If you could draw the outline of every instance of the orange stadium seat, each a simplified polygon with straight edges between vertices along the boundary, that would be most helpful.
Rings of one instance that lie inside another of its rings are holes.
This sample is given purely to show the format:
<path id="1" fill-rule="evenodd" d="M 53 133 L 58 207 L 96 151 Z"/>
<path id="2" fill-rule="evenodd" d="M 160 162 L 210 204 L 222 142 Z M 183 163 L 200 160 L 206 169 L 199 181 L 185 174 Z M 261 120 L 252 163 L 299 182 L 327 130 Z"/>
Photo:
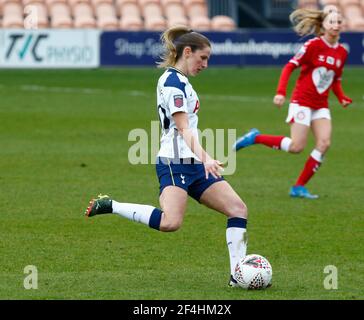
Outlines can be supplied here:
<path id="1" fill-rule="evenodd" d="M 121 17 L 120 19 L 119 26 L 121 30 L 139 31 L 143 29 L 144 27 L 143 22 L 140 18 L 127 16 L 125 17 Z"/>
<path id="2" fill-rule="evenodd" d="M 359 6 L 360 4 L 360 0 L 339 0 L 339 2 L 340 6 L 344 8 L 344 7 L 352 5 L 357 5 Z"/>
<path id="3" fill-rule="evenodd" d="M 139 0 L 139 5 L 141 6 L 141 10 L 144 18 L 144 26 L 146 30 L 151 30 L 155 31 L 164 30 L 167 26 L 166 20 L 165 19 L 163 15 L 162 8 L 160 3 L 159 0 Z"/>
<path id="4" fill-rule="evenodd" d="M 91 4 L 89 3 L 78 3 L 73 6 L 74 27 L 77 28 L 95 28 L 96 26 L 96 21 L 93 14 L 93 10 Z"/>
<path id="5" fill-rule="evenodd" d="M 207 17 L 208 19 L 208 14 L 207 5 L 205 1 L 203 0 L 184 0 L 184 5 L 186 9 L 187 14 L 190 18 L 199 17 Z"/>
<path id="6" fill-rule="evenodd" d="M 211 29 L 217 31 L 231 31 L 236 29 L 236 25 L 234 20 L 230 17 L 222 15 L 218 15 L 211 18 Z"/>
<path id="7" fill-rule="evenodd" d="M 114 1 L 112 0 L 89 0 L 94 7 L 96 7 L 100 4 L 109 4 L 114 5 Z"/>
<path id="8" fill-rule="evenodd" d="M 21 3 L 19 2 L 13 2 L 7 1 L 3 3 L 3 23 L 2 23 L 4 28 L 24 28 L 23 13 L 23 8 Z"/>
<path id="9" fill-rule="evenodd" d="M 339 7 L 339 0 L 320 0 L 319 2 L 322 7 L 326 6 L 327 5 L 334 5 L 338 7 Z"/>
<path id="10" fill-rule="evenodd" d="M 189 22 L 186 16 L 185 9 L 183 5 L 182 0 L 161 0 L 161 4 L 162 4 L 164 10 L 164 14 L 167 20 L 167 24 L 169 28 L 170 27 L 176 25 L 183 25 L 188 27 L 189 26 Z"/>
<path id="11" fill-rule="evenodd" d="M 57 3 L 62 3 L 68 5 L 68 0 L 45 0 L 45 4 L 47 5 L 48 9 L 52 6 Z"/>
<path id="12" fill-rule="evenodd" d="M 21 0 L 23 1 L 19 1 L 23 4 L 24 7 L 28 5 L 36 3 L 45 4 L 45 1 L 43 0 Z"/>
<path id="13" fill-rule="evenodd" d="M 67 4 L 60 2 L 56 2 L 50 5 L 49 6 L 49 12 L 51 20 L 51 27 L 54 28 L 66 29 L 74 27 L 73 26 L 73 21 L 71 17 L 71 12 L 70 8 Z"/>
<path id="14" fill-rule="evenodd" d="M 24 6 L 24 12 L 25 16 L 24 21 L 24 27 L 28 29 L 37 28 L 48 28 L 49 26 L 48 15 L 48 10 L 46 4 L 43 2 L 39 1 L 29 0 L 27 5 Z"/>
<path id="15" fill-rule="evenodd" d="M 211 22 L 209 18 L 202 16 L 201 17 L 197 16 L 198 17 L 192 17 L 190 20 L 190 26 L 193 30 L 200 31 L 207 31 L 211 29 Z"/>
<path id="16" fill-rule="evenodd" d="M 140 8 L 137 0 L 116 0 L 116 11 L 120 18 L 119 27 L 123 30 L 127 30 L 138 31 L 143 29 L 144 25 L 142 20 Z"/>
<path id="17" fill-rule="evenodd" d="M 298 0 L 298 8 L 304 8 L 308 9 L 319 10 L 319 5 L 317 0 Z"/>
<path id="18" fill-rule="evenodd" d="M 91 1 L 89 0 L 66 0 L 66 3 L 68 3 L 72 11 L 74 7 L 77 3 L 78 4 L 82 3 L 91 4 Z M 56 1 L 58 0 L 53 0 Z"/>
<path id="19" fill-rule="evenodd" d="M 364 17 L 362 9 L 359 0 L 340 0 L 340 4 L 346 21 L 348 31 L 364 31 Z"/>
<path id="20" fill-rule="evenodd" d="M 186 13 L 190 21 L 190 27 L 195 30 L 200 31 L 207 31 L 211 29 L 211 21 L 208 16 L 208 12 L 207 5 L 205 1 L 206 0 L 184 0 L 183 2 L 185 7 Z"/>
<path id="21" fill-rule="evenodd" d="M 111 3 L 104 2 L 100 2 L 97 4 L 94 3 L 95 7 L 95 14 L 97 18 L 97 24 L 98 28 L 106 30 L 114 30 L 119 28 L 119 24 L 118 20 L 116 16 L 115 6 Z"/>

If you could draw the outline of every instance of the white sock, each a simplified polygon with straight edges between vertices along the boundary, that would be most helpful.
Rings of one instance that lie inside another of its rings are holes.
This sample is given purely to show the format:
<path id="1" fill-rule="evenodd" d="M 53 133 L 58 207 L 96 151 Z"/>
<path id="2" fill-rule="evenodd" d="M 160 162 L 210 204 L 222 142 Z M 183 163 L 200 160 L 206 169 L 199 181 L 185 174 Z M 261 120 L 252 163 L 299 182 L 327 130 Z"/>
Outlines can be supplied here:
<path id="1" fill-rule="evenodd" d="M 310 154 L 312 158 L 321 163 L 323 162 L 324 158 L 321 152 L 316 149 L 315 149 L 310 153 L 312 154 Z"/>
<path id="2" fill-rule="evenodd" d="M 231 275 L 234 275 L 235 268 L 238 261 L 246 256 L 247 246 L 247 237 L 246 228 L 240 227 L 228 227 L 226 230 L 226 239 L 229 253 L 230 261 L 230 265 Z"/>
<path id="3" fill-rule="evenodd" d="M 120 203 L 113 200 L 112 205 L 113 213 L 117 214 L 122 217 L 124 217 L 132 221 L 138 222 L 144 224 L 149 225 L 150 219 L 152 214 L 156 209 L 155 207 L 148 205 L 144 205 L 128 203 Z"/>
<path id="4" fill-rule="evenodd" d="M 280 149 L 284 151 L 289 152 L 289 148 L 292 141 L 291 138 L 285 137 L 284 137 L 281 142 Z"/>

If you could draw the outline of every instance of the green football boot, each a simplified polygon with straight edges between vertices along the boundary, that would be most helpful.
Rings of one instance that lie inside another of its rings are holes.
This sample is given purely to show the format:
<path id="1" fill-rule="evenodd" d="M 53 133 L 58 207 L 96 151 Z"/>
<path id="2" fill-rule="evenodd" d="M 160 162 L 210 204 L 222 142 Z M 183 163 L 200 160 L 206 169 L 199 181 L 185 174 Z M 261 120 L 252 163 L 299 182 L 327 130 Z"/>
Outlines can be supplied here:
<path id="1" fill-rule="evenodd" d="M 87 208 L 85 212 L 85 216 L 87 217 L 91 217 L 99 214 L 112 213 L 112 200 L 109 196 L 100 194 L 97 199 L 93 199 L 89 202 L 89 206 Z"/>

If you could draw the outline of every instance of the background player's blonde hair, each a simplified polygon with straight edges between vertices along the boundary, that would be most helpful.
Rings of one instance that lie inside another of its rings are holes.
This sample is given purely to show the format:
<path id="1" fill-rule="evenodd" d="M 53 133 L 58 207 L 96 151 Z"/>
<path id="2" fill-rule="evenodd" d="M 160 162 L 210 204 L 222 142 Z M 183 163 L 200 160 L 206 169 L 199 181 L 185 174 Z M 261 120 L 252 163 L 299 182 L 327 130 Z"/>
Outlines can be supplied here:
<path id="1" fill-rule="evenodd" d="M 210 41 L 206 37 L 201 34 L 183 26 L 178 26 L 167 29 L 161 36 L 161 40 L 165 50 L 164 54 L 161 57 L 163 62 L 158 62 L 158 67 L 165 67 L 174 66 L 178 60 L 182 55 L 182 53 L 185 47 L 190 47 L 193 52 L 198 49 L 202 49 L 206 47 L 206 46 L 211 47 Z"/>
<path id="2" fill-rule="evenodd" d="M 304 36 L 312 34 L 319 36 L 323 34 L 324 30 L 322 25 L 324 20 L 328 13 L 323 11 L 308 9 L 297 9 L 291 13 L 289 17 L 292 24 L 293 24 L 293 28 L 296 33 L 301 36 Z"/>

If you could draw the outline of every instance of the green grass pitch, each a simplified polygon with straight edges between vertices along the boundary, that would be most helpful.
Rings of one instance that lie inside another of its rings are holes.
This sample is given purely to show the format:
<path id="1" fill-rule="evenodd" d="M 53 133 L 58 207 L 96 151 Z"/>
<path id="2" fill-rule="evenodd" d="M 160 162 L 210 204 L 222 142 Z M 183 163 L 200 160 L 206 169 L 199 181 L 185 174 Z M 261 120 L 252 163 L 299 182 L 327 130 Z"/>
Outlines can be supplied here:
<path id="1" fill-rule="evenodd" d="M 137 127 L 150 131 L 150 120 L 157 120 L 155 86 L 161 70 L 150 68 L 131 69 L 69 70 L 1 70 L 0 75 L 0 204 L 0 299 L 218 299 L 237 300 L 282 299 L 362 300 L 364 296 L 364 205 L 363 126 L 364 112 L 363 69 L 347 67 L 343 79 L 343 88 L 356 102 L 346 110 L 340 107 L 334 96 L 330 96 L 334 130 L 331 149 L 318 173 L 307 187 L 322 197 L 316 201 L 290 199 L 287 194 L 313 147 L 312 135 L 305 151 L 299 155 L 291 155 L 259 146 L 253 146 L 237 153 L 237 168 L 235 174 L 225 177 L 247 203 L 249 210 L 248 232 L 249 238 L 248 253 L 257 253 L 267 257 L 273 266 L 273 287 L 262 291 L 247 291 L 228 288 L 229 264 L 225 235 L 226 218 L 190 200 L 182 229 L 176 232 L 164 234 L 113 215 L 84 219 L 83 213 L 91 197 L 105 192 L 119 201 L 158 205 L 158 184 L 154 165 L 130 165 L 127 152 L 134 142 L 128 141 L 128 133 Z M 239 134 L 253 127 L 270 134 L 289 134 L 289 127 L 284 123 L 288 104 L 281 110 L 274 107 L 272 101 L 281 68 L 210 68 L 191 81 L 200 97 L 199 125 L 201 129 L 236 129 Z M 34 264 L 38 271 L 38 289 L 24 289 L 24 267 Z M 325 267 L 330 265 L 337 267 L 337 289 L 328 290 L 324 287 Z M 289 93 L 293 86 L 297 71 L 290 82 Z"/>

